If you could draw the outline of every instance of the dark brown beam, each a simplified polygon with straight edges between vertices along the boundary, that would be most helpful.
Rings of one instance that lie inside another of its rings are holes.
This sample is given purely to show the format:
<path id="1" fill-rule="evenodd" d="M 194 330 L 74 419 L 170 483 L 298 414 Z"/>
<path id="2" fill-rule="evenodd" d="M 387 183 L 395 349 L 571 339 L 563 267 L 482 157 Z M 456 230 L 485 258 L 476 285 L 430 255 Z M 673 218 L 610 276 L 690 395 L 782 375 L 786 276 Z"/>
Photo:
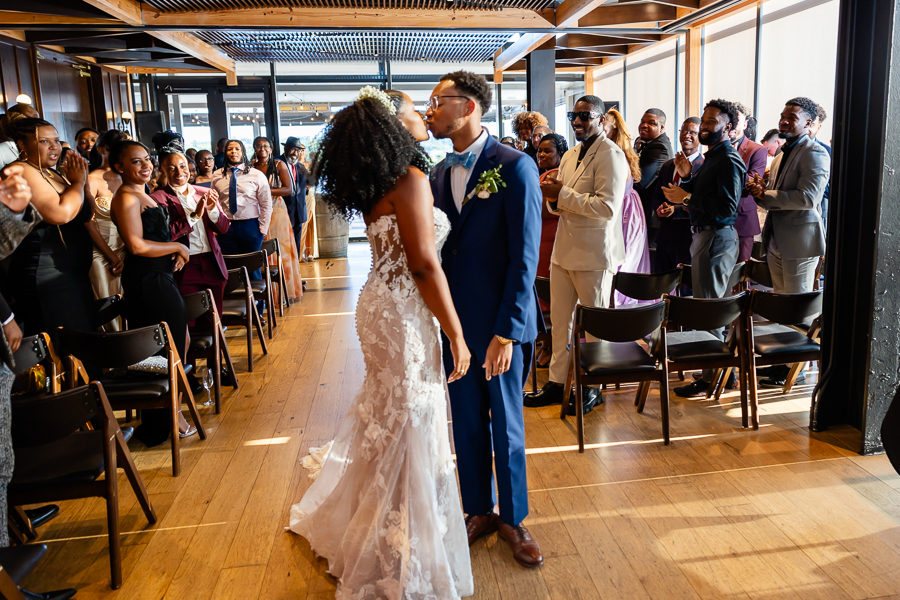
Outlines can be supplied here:
<path id="1" fill-rule="evenodd" d="M 656 4 L 665 5 L 674 7 L 691 9 L 695 10 L 700 8 L 701 0 L 652 0 Z M 619 0 L 618 4 L 621 5 L 635 4 L 644 2 L 646 0 Z"/>
<path id="2" fill-rule="evenodd" d="M 575 49 L 586 48 L 609 47 L 617 47 L 634 44 L 636 40 L 630 38 L 614 36 L 608 36 L 574 33 L 559 36 L 556 41 L 556 48 L 562 48 Z M 649 43 L 656 40 L 646 40 Z"/>
<path id="3" fill-rule="evenodd" d="M 587 59 L 600 58 L 608 56 L 619 56 L 625 54 L 625 52 L 590 51 L 576 50 L 557 50 L 555 55 L 557 60 L 580 59 Z"/>
<path id="4" fill-rule="evenodd" d="M 677 7 L 650 3 L 643 4 L 630 4 L 603 6 L 595 9 L 590 13 L 578 21 L 579 27 L 594 27 L 665 21 L 670 21 L 677 18 Z"/>

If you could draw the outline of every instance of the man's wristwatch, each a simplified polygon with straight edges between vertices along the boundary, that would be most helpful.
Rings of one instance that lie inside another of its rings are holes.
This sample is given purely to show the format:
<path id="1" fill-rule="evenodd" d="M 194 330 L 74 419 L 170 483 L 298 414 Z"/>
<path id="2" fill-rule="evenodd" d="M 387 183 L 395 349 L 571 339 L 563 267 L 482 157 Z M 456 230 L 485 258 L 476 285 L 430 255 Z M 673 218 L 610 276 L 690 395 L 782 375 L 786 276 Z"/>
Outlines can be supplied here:
<path id="1" fill-rule="evenodd" d="M 514 340 L 510 339 L 497 335 L 496 337 L 498 341 L 501 345 L 506 345 L 510 344 L 514 342 Z"/>
<path id="2" fill-rule="evenodd" d="M 685 206 L 688 206 L 691 198 L 692 196 L 692 194 L 688 194 L 684 197 L 683 201 L 683 205 Z"/>

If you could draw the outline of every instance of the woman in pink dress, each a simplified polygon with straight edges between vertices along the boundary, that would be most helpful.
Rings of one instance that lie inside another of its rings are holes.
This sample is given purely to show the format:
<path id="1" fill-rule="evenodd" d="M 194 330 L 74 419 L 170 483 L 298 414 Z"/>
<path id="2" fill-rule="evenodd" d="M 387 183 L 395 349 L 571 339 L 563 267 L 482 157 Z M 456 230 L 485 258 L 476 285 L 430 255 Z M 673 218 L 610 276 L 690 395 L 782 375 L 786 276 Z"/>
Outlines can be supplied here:
<path id="1" fill-rule="evenodd" d="M 619 270 L 630 273 L 650 273 L 649 249 L 646 224 L 640 197 L 633 187 L 634 183 L 640 180 L 641 174 L 638 156 L 633 148 L 632 141 L 622 115 L 613 108 L 607 114 L 604 125 L 606 136 L 624 151 L 630 167 L 631 173 L 626 185 L 623 208 L 623 229 L 625 244 L 625 261 Z M 639 301 L 616 292 L 615 306 L 625 306 L 637 304 Z"/>

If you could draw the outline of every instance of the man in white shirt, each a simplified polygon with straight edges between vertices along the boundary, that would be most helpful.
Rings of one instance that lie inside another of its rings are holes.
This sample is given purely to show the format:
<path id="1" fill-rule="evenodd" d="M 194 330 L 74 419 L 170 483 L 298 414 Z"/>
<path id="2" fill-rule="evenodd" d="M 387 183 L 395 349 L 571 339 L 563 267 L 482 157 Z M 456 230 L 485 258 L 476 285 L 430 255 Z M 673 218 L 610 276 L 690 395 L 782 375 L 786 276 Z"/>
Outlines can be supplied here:
<path id="1" fill-rule="evenodd" d="M 604 134 L 604 104 L 597 96 L 587 95 L 579 99 L 568 116 L 579 144 L 565 153 L 561 161 L 557 180 L 549 176 L 541 185 L 543 195 L 549 202 L 550 212 L 561 215 L 551 258 L 550 276 L 553 349 L 548 383 L 539 391 L 525 396 L 523 404 L 529 408 L 562 403 L 569 359 L 569 343 L 571 339 L 576 304 L 604 308 L 609 306 L 613 275 L 625 260 L 624 236 L 622 223 L 625 187 L 630 173 L 628 162 L 623 151 Z M 582 402 L 585 414 L 603 401 L 598 389 L 584 386 Z"/>
<path id="2" fill-rule="evenodd" d="M 225 145 L 225 167 L 214 174 L 210 187 L 218 193 L 220 204 L 231 222 L 231 226 L 226 234 L 220 236 L 219 241 L 222 251 L 226 255 L 244 254 L 260 250 L 271 220 L 273 205 L 270 186 L 264 174 L 250 166 L 242 142 L 230 139 Z M 250 278 L 261 279 L 261 271 L 255 271 Z"/>

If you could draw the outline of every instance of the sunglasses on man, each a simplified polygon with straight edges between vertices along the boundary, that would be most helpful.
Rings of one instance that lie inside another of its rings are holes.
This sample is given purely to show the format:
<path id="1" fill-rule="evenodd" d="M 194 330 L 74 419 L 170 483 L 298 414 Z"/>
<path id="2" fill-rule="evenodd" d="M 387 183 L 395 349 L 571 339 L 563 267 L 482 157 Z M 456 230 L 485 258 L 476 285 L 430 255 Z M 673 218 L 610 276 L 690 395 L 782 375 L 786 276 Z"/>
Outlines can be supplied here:
<path id="1" fill-rule="evenodd" d="M 594 111 L 571 111 L 567 113 L 567 117 L 570 122 L 578 118 L 582 121 L 588 121 L 594 118 L 596 118 L 601 115 Z"/>

